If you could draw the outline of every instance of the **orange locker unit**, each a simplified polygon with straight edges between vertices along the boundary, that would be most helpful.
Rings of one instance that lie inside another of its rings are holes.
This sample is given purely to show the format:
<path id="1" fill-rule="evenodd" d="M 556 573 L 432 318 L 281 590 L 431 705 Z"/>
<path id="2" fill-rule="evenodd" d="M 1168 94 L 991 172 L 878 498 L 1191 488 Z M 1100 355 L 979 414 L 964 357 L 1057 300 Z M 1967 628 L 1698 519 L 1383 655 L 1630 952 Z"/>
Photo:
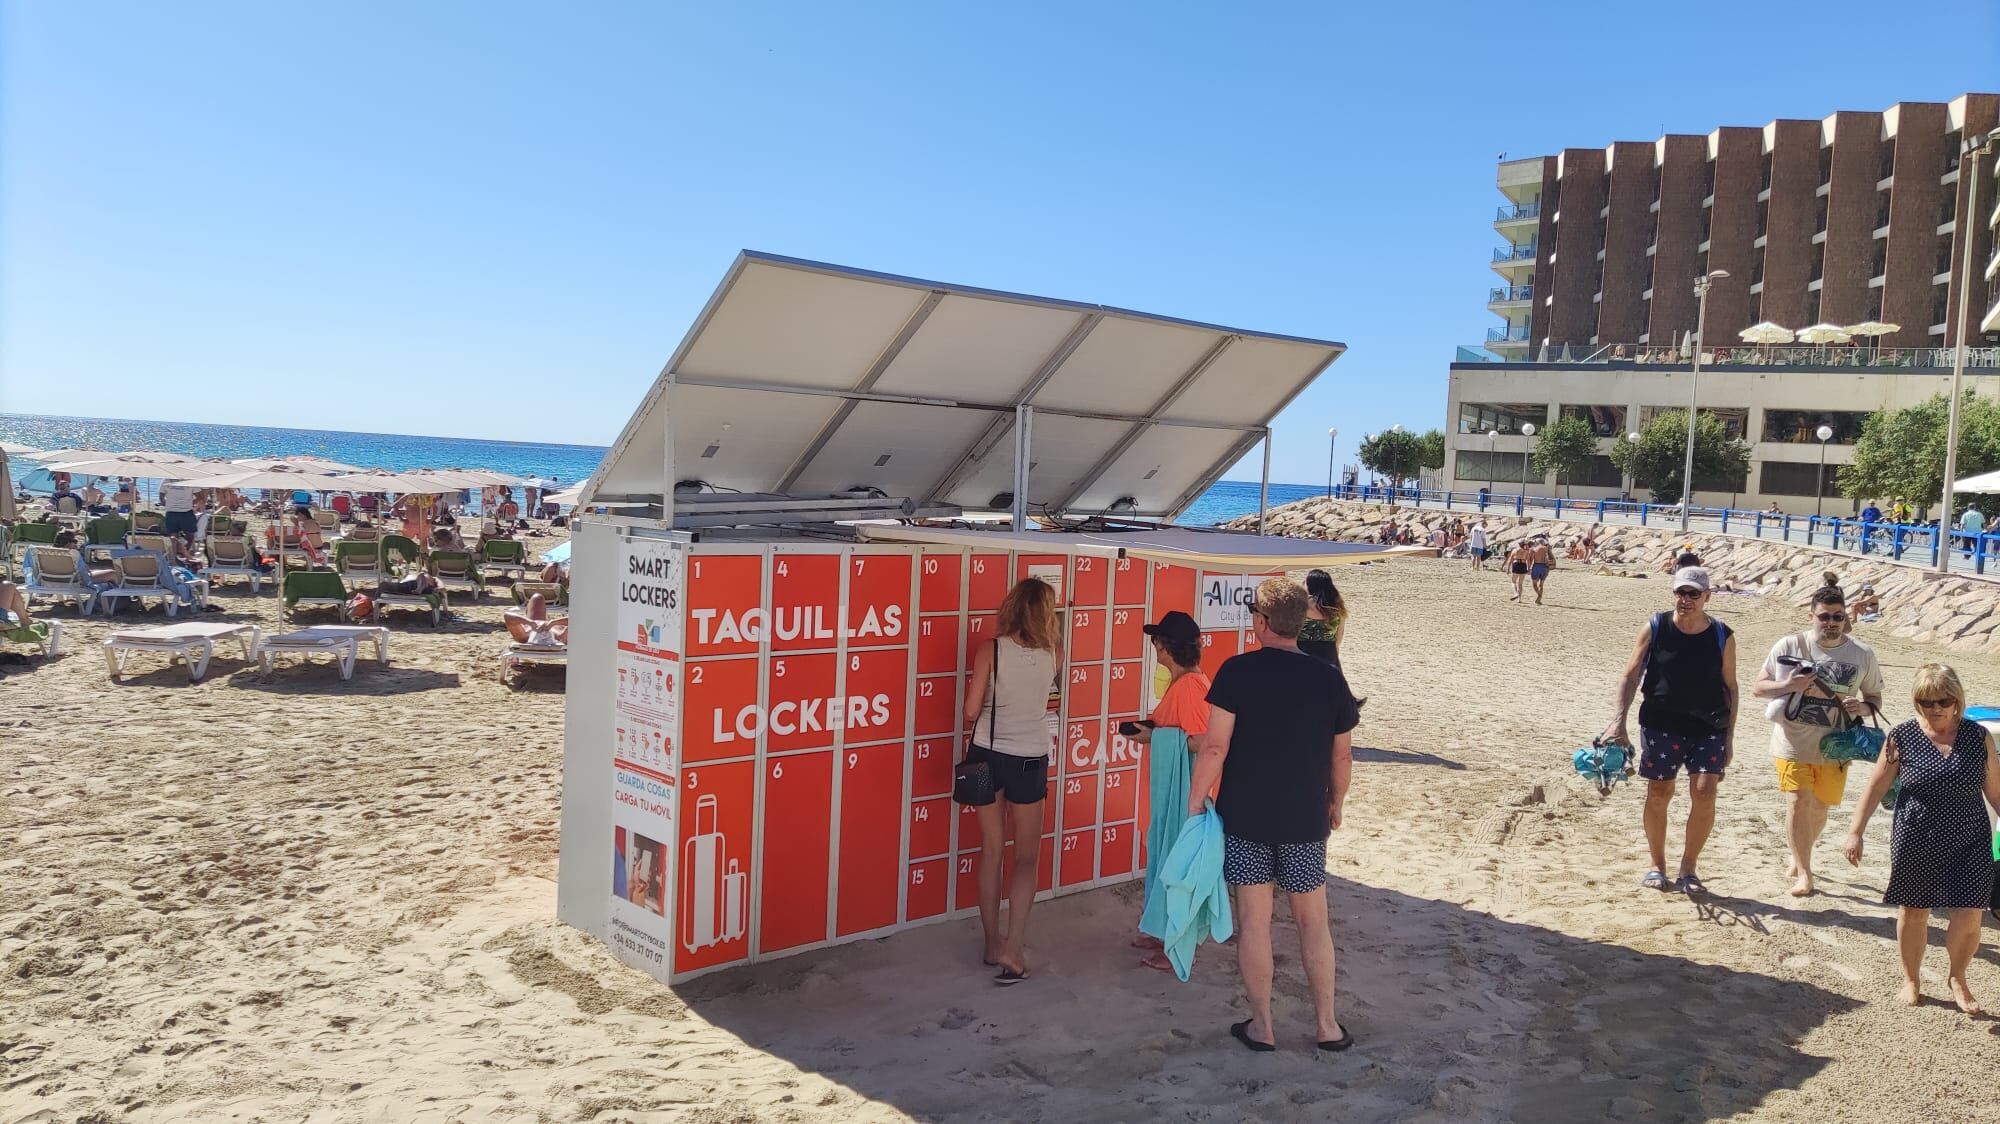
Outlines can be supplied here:
<path id="1" fill-rule="evenodd" d="M 952 770 L 965 747 L 964 692 L 973 649 L 990 640 L 999 603 L 1015 581 L 1034 574 L 1057 587 L 1066 640 L 1050 695 L 1051 781 L 1039 870 L 1045 896 L 1131 879 L 1144 870 L 1144 748 L 1115 733 L 1119 722 L 1141 717 L 1151 703 L 1152 652 L 1143 632 L 1155 591 L 1169 606 L 1193 606 L 1196 571 L 1102 554 L 917 546 L 696 543 L 686 557 L 685 688 L 677 747 L 680 907 L 700 916 L 682 918 L 670 959 L 672 979 L 976 911 L 977 819 L 951 801 Z M 1234 651 L 1240 638 L 1231 631 L 1222 646 Z"/>

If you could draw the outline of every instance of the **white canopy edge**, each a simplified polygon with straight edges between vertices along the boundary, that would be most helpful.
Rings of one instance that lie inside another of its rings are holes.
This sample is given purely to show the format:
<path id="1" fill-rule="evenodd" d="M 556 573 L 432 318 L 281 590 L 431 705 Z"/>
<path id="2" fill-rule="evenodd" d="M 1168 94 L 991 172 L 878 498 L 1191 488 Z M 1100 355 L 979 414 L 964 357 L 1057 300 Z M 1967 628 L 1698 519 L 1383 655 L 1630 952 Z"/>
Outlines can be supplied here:
<path id="1" fill-rule="evenodd" d="M 1019 552 L 1080 553 L 1105 557 L 1126 557 L 1187 567 L 1247 572 L 1294 570 L 1435 554 L 1434 548 L 1323 541 L 1203 531 L 1186 528 L 1110 533 L 1011 531 L 863 523 L 855 528 L 863 542 L 919 544 Z"/>

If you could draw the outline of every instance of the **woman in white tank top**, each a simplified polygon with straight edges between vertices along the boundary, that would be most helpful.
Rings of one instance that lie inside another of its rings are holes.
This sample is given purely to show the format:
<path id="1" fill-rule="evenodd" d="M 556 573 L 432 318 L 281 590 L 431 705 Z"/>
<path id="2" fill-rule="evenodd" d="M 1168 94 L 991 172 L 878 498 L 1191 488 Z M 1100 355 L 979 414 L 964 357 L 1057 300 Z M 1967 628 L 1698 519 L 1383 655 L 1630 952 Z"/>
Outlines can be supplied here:
<path id="1" fill-rule="evenodd" d="M 1030 906 L 1036 890 L 1049 760 L 1053 739 L 1048 719 L 1048 701 L 1056 678 L 1060 637 L 1053 587 L 1034 577 L 1016 584 L 999 607 L 996 641 L 974 649 L 964 715 L 974 725 L 966 760 L 985 763 L 992 772 L 995 799 L 976 808 L 982 839 L 978 873 L 979 900 L 987 965 L 1002 969 L 995 981 L 1007 986 L 1027 978 L 1025 951 Z M 1010 911 L 1004 931 L 1000 919 L 1000 894 L 1005 842 L 1015 842 L 1015 859 L 1009 890 Z"/>

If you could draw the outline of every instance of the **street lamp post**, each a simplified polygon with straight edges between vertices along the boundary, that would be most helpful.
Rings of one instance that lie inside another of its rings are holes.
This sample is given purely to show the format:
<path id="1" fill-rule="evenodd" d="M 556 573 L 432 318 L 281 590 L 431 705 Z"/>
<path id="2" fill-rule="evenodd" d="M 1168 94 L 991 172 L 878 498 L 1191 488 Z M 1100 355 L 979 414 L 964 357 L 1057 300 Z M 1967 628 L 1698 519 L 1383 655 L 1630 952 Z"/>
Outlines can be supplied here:
<path id="1" fill-rule="evenodd" d="M 1489 456 L 1488 460 L 1489 472 L 1489 480 L 1487 491 L 1489 497 L 1493 491 L 1496 481 L 1497 444 L 1498 428 L 1489 428 L 1486 434 L 1489 439 Z"/>
<path id="2" fill-rule="evenodd" d="M 1524 444 L 1523 459 L 1523 466 L 1521 486 L 1521 498 L 1524 507 L 1525 501 L 1525 492 L 1529 469 L 1530 447 Z M 1524 437 L 1531 440 L 1537 431 L 1537 427 L 1530 421 L 1521 427 L 1521 431 Z"/>
<path id="3" fill-rule="evenodd" d="M 1625 475 L 1626 501 L 1630 501 L 1631 497 L 1630 493 L 1636 486 L 1636 479 L 1629 470 Z M 1626 438 L 1629 444 L 1636 447 L 1641 439 L 1641 434 L 1637 431 L 1631 431 L 1626 434 Z"/>
<path id="4" fill-rule="evenodd" d="M 1681 532 L 1687 532 L 1690 520 L 1695 448 L 1695 431 L 1698 403 L 1698 384 L 1702 349 L 1705 337 L 1705 320 L 1707 296 L 1714 281 L 1726 279 L 1731 275 L 1725 270 L 1713 270 L 1696 281 L 1694 291 L 1698 298 L 1698 317 L 1693 344 L 1692 367 L 1682 494 L 1680 498 L 1681 514 Z"/>
<path id="5" fill-rule="evenodd" d="M 1980 157 L 2000 149 L 2000 129 L 1995 129 L 1983 138 L 1974 137 L 1965 142 L 1959 171 L 1961 188 L 1968 196 L 1955 236 L 1964 242 L 1963 265 L 1958 279 L 1959 291 L 1958 329 L 1950 389 L 1945 464 L 1937 532 L 1936 571 L 1946 573 L 1950 563 L 1950 528 L 1959 433 L 1961 388 L 1972 326 L 1970 303 L 1974 265 L 1975 230 L 1981 219 L 1977 214 Z"/>
<path id="6" fill-rule="evenodd" d="M 1815 520 L 1822 515 L 1825 478 L 1824 473 L 1827 444 L 1835 433 L 1831 425 L 1821 424 L 1814 433 L 1822 445 L 1819 463 L 1819 470 L 1816 479 L 1816 497 Z"/>
<path id="7" fill-rule="evenodd" d="M 1333 488 L 1335 465 L 1335 446 L 1338 430 L 1333 427 L 1328 428 L 1329 446 L 1327 497 L 1331 499 L 1333 492 Z"/>

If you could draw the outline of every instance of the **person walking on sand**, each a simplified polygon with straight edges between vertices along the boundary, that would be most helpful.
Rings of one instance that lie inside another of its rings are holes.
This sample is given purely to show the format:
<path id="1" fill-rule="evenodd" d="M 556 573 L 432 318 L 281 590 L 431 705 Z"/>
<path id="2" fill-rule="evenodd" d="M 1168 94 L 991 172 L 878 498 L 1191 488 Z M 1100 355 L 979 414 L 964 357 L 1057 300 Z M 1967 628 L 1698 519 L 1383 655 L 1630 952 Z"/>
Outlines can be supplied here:
<path id="1" fill-rule="evenodd" d="M 1482 518 L 1472 524 L 1468 533 L 1468 553 L 1472 561 L 1472 570 L 1483 571 L 1488 552 L 1488 533 Z"/>
<path id="2" fill-rule="evenodd" d="M 1147 747 L 1152 807 L 1172 814 L 1156 814 L 1147 826 L 1147 854 L 1165 856 L 1171 852 L 1183 822 L 1178 813 L 1188 796 L 1187 784 L 1192 770 L 1191 755 L 1199 751 L 1201 739 L 1209 729 L 1209 708 L 1206 698 L 1212 682 L 1200 667 L 1200 628 L 1192 617 L 1181 611 L 1169 611 L 1157 622 L 1142 626 L 1160 663 L 1170 670 L 1171 678 L 1157 706 L 1145 722 L 1121 724 L 1120 733 Z M 1165 894 L 1158 878 L 1163 864 L 1155 861 L 1147 866 L 1140 935 L 1132 945 L 1147 952 L 1141 964 L 1159 971 L 1173 971 L 1159 933 L 1167 932 Z M 1161 751 L 1172 744 L 1176 759 L 1166 760 Z"/>
<path id="3" fill-rule="evenodd" d="M 1733 733 L 1738 705 L 1735 639 L 1731 630 L 1707 612 L 1711 581 L 1707 570 L 1691 566 L 1676 573 L 1673 580 L 1674 610 L 1655 614 L 1640 632 L 1632 655 L 1620 680 L 1614 718 L 1604 733 L 1605 740 L 1630 745 L 1626 723 L 1635 694 L 1641 694 L 1639 775 L 1648 781 L 1643 822 L 1652 864 L 1641 883 L 1648 888 L 1695 894 L 1707 893 L 1697 871 L 1698 858 L 1714 823 L 1716 792 L 1733 755 Z M 1688 769 L 1691 809 L 1686 823 L 1684 848 L 1676 879 L 1670 884 L 1664 875 L 1667 818 L 1681 768 Z"/>
<path id="4" fill-rule="evenodd" d="M 1920 666 L 1913 677 L 1913 700 L 1918 716 L 1892 729 L 1855 813 L 1845 844 L 1846 859 L 1858 867 L 1864 848 L 1863 832 L 1877 803 L 1900 781 L 1891 838 L 1890 878 L 1883 903 L 1900 907 L 1896 928 L 1904 978 L 1900 1000 L 1913 1007 L 1921 1000 L 1920 967 L 1928 941 L 1929 911 L 1942 908 L 1950 913 L 1946 939 L 1950 986 L 1955 1004 L 1969 1016 L 1984 1013 L 1965 975 L 1979 948 L 1982 910 L 1991 904 L 1995 873 L 1988 808 L 2000 813 L 2000 756 L 1991 733 L 1965 717 L 1965 693 L 1955 669 L 1934 663 Z"/>
<path id="5" fill-rule="evenodd" d="M 1519 601 L 1524 595 L 1524 583 L 1529 574 L 1533 551 L 1527 539 L 1516 539 L 1506 555 L 1506 561 L 1513 592 L 1509 599 Z"/>
<path id="6" fill-rule="evenodd" d="M 1792 896 L 1803 897 L 1813 894 L 1812 851 L 1825 826 L 1830 809 L 1842 803 L 1848 765 L 1827 760 L 1819 749 L 1820 739 L 1879 710 L 1884 680 L 1874 651 L 1849 635 L 1846 608 L 1838 588 L 1822 588 L 1812 596 L 1806 630 L 1781 637 L 1771 649 L 1751 693 L 1768 701 L 1765 715 L 1772 724 L 1771 746 L 1780 789 L 1787 797 L 1786 832 L 1791 854 Z"/>
<path id="7" fill-rule="evenodd" d="M 1554 554 L 1549 545 L 1546 536 L 1537 536 L 1531 543 L 1529 549 L 1529 574 L 1535 595 L 1535 604 L 1543 604 L 1546 580 L 1555 562 Z"/>
<path id="8" fill-rule="evenodd" d="M 1250 619 L 1259 646 L 1222 663 L 1209 694 L 1209 732 L 1203 739 L 1190 784 L 1189 815 L 1203 812 L 1208 792 L 1220 785 L 1214 807 L 1224 827 L 1224 879 L 1236 888 L 1239 970 L 1250 1002 L 1250 1017 L 1231 1026 L 1231 1034 L 1250 1051 L 1271 1052 L 1276 1041 L 1271 1008 L 1274 967 L 1272 937 L 1275 886 L 1286 891 L 1317 1016 L 1316 1039 L 1322 1051 L 1344 1051 L 1355 1039 L 1337 1018 L 1334 945 L 1326 895 L 1326 853 L 1329 834 L 1340 826 L 1352 775 L 1351 734 L 1359 716 L 1341 668 L 1301 652 L 1296 641 L 1311 599 L 1304 587 L 1289 578 L 1266 579 L 1257 589 Z"/>
<path id="9" fill-rule="evenodd" d="M 1028 979 L 1026 952 L 1030 908 L 1038 885 L 1038 866 L 1052 737 L 1047 717 L 1049 694 L 1055 683 L 1060 632 L 1051 585 L 1031 577 L 1015 585 L 998 608 L 995 641 L 974 648 L 963 714 L 974 725 L 964 762 L 984 765 L 992 772 L 991 796 L 982 804 L 974 805 L 981 836 L 977 883 L 987 966 L 1000 968 L 995 983 L 1010 985 Z M 1001 878 L 1007 841 L 1015 843 L 1006 928 L 1001 926 Z"/>

